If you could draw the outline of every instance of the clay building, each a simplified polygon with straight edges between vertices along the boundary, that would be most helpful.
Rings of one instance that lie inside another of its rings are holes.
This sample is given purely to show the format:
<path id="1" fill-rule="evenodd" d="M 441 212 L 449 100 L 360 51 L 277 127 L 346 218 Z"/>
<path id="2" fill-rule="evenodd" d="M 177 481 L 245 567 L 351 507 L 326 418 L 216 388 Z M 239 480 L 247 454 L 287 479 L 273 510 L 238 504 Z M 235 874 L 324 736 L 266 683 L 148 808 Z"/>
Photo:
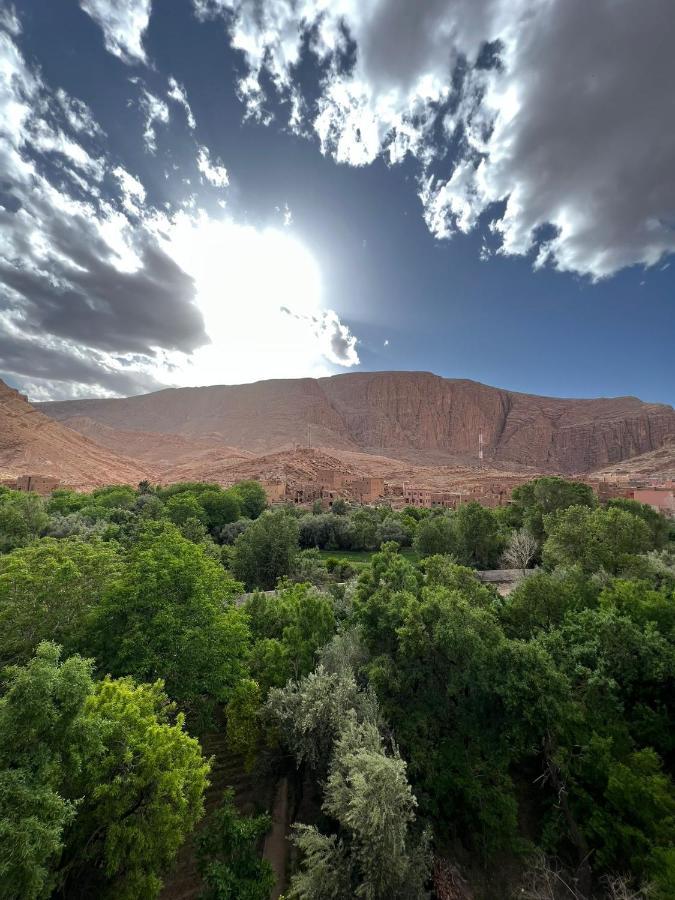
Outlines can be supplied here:
<path id="1" fill-rule="evenodd" d="M 316 473 L 316 481 L 323 488 L 329 490 L 339 490 L 344 486 L 345 480 L 345 475 L 332 469 L 318 469 Z"/>
<path id="2" fill-rule="evenodd" d="M 60 486 L 60 482 L 56 479 L 51 477 L 38 475 L 21 475 L 16 480 L 15 490 L 21 491 L 34 492 L 43 495 L 49 495 Z"/>
<path id="3" fill-rule="evenodd" d="M 322 486 L 316 482 L 312 481 L 310 482 L 300 482 L 288 488 L 287 498 L 296 505 L 308 504 L 322 499 Z"/>
<path id="4" fill-rule="evenodd" d="M 363 504 L 367 504 L 374 503 L 383 498 L 385 494 L 385 486 L 383 478 L 371 477 L 361 477 L 363 478 L 350 479 L 345 481 L 345 485 L 352 499 L 356 502 Z"/>
<path id="5" fill-rule="evenodd" d="M 637 501 L 648 505 L 658 512 L 670 517 L 675 517 L 675 490 L 653 489 L 637 489 L 632 492 L 632 498 Z"/>
<path id="6" fill-rule="evenodd" d="M 264 481 L 260 483 L 265 492 L 268 504 L 273 505 L 273 504 L 282 502 L 286 499 L 287 491 L 287 486 L 285 482 L 281 481 Z"/>

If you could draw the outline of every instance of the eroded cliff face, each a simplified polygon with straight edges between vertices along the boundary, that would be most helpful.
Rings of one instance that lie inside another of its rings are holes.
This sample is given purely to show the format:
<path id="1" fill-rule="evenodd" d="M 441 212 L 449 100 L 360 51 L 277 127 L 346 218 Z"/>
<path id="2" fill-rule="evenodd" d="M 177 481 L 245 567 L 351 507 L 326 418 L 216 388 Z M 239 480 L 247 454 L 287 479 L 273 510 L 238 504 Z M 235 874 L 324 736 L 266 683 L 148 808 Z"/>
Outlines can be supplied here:
<path id="1" fill-rule="evenodd" d="M 486 459 L 549 469 L 567 473 L 585 472 L 660 448 L 675 431 L 675 410 L 667 405 L 645 403 L 633 397 L 590 400 L 567 400 L 514 393 L 465 380 L 445 379 L 426 372 L 386 372 L 382 373 L 350 373 L 329 378 L 267 381 L 249 385 L 175 389 L 127 399 L 71 401 L 40 405 L 44 412 L 60 420 L 82 415 L 111 427 L 196 436 L 217 435 L 232 447 L 260 453 L 306 444 L 310 435 L 313 445 L 338 450 L 367 450 L 412 459 L 416 452 L 439 462 L 459 458 L 477 459 L 479 431 L 483 432 Z"/>
<path id="2" fill-rule="evenodd" d="M 463 380 L 450 380 L 423 373 L 357 373 L 320 380 L 326 393 L 346 424 L 351 437 L 362 447 L 385 450 L 400 449 L 439 450 L 450 454 L 477 455 L 479 431 L 483 432 L 486 458 L 550 468 L 565 472 L 584 472 L 659 448 L 675 430 L 675 412 L 670 406 L 646 403 L 631 397 L 592 400 L 567 400 L 514 393 Z"/>

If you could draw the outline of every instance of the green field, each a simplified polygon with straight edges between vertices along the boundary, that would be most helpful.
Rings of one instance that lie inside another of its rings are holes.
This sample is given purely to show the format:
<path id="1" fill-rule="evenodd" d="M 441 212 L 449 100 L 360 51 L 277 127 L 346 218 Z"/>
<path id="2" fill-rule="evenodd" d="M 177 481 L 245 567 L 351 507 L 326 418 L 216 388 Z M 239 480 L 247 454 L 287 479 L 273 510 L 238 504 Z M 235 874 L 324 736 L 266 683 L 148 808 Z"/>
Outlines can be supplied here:
<path id="1" fill-rule="evenodd" d="M 377 551 L 362 551 L 340 550 L 319 550 L 319 554 L 324 559 L 332 558 L 343 559 L 355 565 L 365 565 Z M 419 562 L 419 555 L 411 548 L 403 548 L 399 553 L 411 562 Z"/>

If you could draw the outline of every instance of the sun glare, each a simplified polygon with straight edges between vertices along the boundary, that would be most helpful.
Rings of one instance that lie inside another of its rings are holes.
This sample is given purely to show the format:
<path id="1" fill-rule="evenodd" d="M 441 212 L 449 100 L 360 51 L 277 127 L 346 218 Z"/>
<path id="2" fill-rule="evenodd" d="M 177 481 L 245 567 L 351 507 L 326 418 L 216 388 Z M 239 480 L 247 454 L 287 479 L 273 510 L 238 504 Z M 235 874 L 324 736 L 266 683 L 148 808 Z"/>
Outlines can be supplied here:
<path id="1" fill-rule="evenodd" d="M 308 374 L 326 374 L 328 370 L 321 353 L 317 329 L 323 315 L 321 273 L 313 255 L 297 240 L 283 231 L 238 225 L 226 219 L 215 220 L 203 215 L 198 218 L 182 217 L 175 221 L 167 248 L 175 260 L 195 281 L 196 302 L 203 316 L 210 344 L 198 350 L 173 373 L 172 380 L 192 384 L 253 380 L 262 377 L 295 377 Z"/>

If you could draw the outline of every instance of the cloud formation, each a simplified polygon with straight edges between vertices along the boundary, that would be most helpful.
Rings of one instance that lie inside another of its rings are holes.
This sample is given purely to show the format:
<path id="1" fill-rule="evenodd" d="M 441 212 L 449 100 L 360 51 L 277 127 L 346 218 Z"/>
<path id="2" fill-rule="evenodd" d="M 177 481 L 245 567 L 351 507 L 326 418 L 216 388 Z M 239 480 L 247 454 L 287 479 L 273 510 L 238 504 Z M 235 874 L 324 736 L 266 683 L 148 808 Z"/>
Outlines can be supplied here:
<path id="1" fill-rule="evenodd" d="M 102 29 L 106 49 L 126 63 L 130 64 L 147 61 L 142 41 L 144 33 L 148 26 L 151 10 L 151 0 L 80 0 L 80 6 Z"/>
<path id="2" fill-rule="evenodd" d="M 215 163 L 211 161 L 210 153 L 207 147 L 201 146 L 198 151 L 197 158 L 197 166 L 199 171 L 210 185 L 220 188 L 228 187 L 229 179 L 226 168 L 222 165 L 220 159 Z"/>
<path id="3" fill-rule="evenodd" d="M 420 192 L 426 222 L 434 235 L 442 239 L 489 222 L 496 253 L 523 255 L 533 253 L 536 266 L 549 262 L 559 269 L 601 278 L 633 264 L 653 265 L 675 249 L 675 183 L 671 173 L 675 151 L 675 53 L 675 21 L 671 0 L 595 0 L 429 0 L 422 5 L 404 0 L 339 0 L 329 3 L 324 0 L 192 0 L 198 17 L 222 17 L 232 46 L 242 52 L 248 69 L 238 86 L 249 114 L 268 121 L 265 92 L 267 83 L 288 103 L 290 125 L 300 133 L 312 130 L 325 153 L 348 165 L 367 165 L 382 154 L 393 165 L 410 153 L 419 162 Z M 302 96 L 297 70 L 308 52 L 320 72 L 318 100 Z"/>
<path id="4" fill-rule="evenodd" d="M 352 365 L 354 339 L 335 313 L 322 308 L 320 278 L 308 254 L 279 232 L 261 232 L 228 219 L 215 220 L 200 210 L 192 192 L 186 210 L 179 189 L 193 180 L 177 174 L 172 190 L 175 200 L 158 208 L 149 202 L 147 185 L 109 152 L 103 132 L 87 106 L 61 89 L 52 90 L 39 72 L 27 63 L 18 45 L 19 23 L 6 17 L 0 21 L 0 373 L 8 374 L 34 399 L 137 393 L 166 385 L 200 384 L 227 379 L 233 382 L 285 375 L 327 374 L 327 364 Z M 186 162 L 210 184 L 224 190 L 228 182 L 226 167 L 189 134 L 194 157 Z M 157 107 L 165 103 L 142 87 L 151 115 L 144 128 L 155 128 Z M 168 97 L 190 111 L 183 89 L 171 78 Z M 280 296 L 302 316 L 290 324 L 279 310 Z"/>

